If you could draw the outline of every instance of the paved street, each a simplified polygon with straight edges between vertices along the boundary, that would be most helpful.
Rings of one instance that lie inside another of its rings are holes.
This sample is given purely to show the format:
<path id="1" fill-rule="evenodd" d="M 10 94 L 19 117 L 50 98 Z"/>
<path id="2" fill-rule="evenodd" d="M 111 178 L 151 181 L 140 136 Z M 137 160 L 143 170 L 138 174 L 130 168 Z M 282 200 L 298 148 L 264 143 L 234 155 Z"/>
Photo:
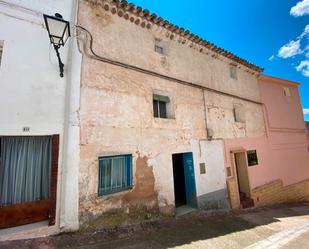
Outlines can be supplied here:
<path id="1" fill-rule="evenodd" d="M 161 221 L 151 221 L 140 226 L 117 228 L 112 229 L 63 235 L 47 238 L 32 240 L 0 243 L 0 249 L 13 248 L 40 248 L 44 249 L 59 248 L 97 249 L 98 248 L 193 248 L 242 248 L 259 249 L 266 248 L 270 249 L 277 248 L 293 248 L 297 249 L 308 248 L 309 242 L 309 204 L 269 208 L 264 208 L 243 212 L 213 216 L 206 215 L 205 213 L 194 213 L 188 214 L 180 218 Z"/>

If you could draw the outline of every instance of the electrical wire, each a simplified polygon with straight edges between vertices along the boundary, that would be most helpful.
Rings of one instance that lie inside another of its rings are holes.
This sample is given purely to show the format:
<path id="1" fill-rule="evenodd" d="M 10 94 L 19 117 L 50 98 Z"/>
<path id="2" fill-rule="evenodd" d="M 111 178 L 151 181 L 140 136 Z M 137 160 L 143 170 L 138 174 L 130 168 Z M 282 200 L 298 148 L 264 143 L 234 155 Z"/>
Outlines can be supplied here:
<path id="1" fill-rule="evenodd" d="M 89 30 L 81 26 L 77 25 L 75 25 L 75 27 L 86 32 L 87 35 L 89 35 L 90 41 L 89 48 L 92 55 L 87 54 L 88 57 L 107 63 L 117 66 L 132 70 L 138 72 L 156 77 L 186 85 L 197 88 L 209 91 L 218 94 L 235 98 L 245 101 L 253 103 L 258 105 L 262 105 L 262 103 L 260 102 L 249 99 L 236 95 L 228 93 L 207 87 L 199 85 L 195 83 L 190 82 L 179 79 L 165 75 L 152 71 L 145 69 L 132 65 L 117 61 L 106 58 L 99 55 L 93 50 L 93 37 Z"/>

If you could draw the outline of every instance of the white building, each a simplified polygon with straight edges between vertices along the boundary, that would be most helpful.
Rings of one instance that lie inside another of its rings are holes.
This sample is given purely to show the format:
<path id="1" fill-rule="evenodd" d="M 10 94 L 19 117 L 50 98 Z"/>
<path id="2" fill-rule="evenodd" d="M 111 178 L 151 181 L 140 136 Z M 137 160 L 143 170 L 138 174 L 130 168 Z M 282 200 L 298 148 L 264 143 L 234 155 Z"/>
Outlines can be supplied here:
<path id="1" fill-rule="evenodd" d="M 18 158 L 6 149 L 2 149 L 0 157 L 4 165 L 8 160 L 16 160 L 14 171 L 4 171 L 0 180 L 1 187 L 0 220 L 0 240 L 37 236 L 57 233 L 61 230 L 69 230 L 78 228 L 78 166 L 79 140 L 78 115 L 80 63 L 80 55 L 76 46 L 75 39 L 69 39 L 65 46 L 59 50 L 64 64 L 64 77 L 60 78 L 57 56 L 49 41 L 48 33 L 44 24 L 43 14 L 53 15 L 57 12 L 61 13 L 64 19 L 70 21 L 72 36 L 74 32 L 74 27 L 76 7 L 76 1 L 70 0 L 48 0 L 44 1 L 32 0 L 9 0 L 0 2 L 0 143 L 11 146 L 12 151 L 23 150 L 22 156 Z M 27 164 L 21 169 L 21 161 L 40 160 L 41 171 L 37 172 Z M 28 177 L 33 177 L 36 187 L 26 185 Z M 19 228 L 14 226 L 26 224 Z M 37 222 L 31 225 L 27 225 L 31 222 Z"/>

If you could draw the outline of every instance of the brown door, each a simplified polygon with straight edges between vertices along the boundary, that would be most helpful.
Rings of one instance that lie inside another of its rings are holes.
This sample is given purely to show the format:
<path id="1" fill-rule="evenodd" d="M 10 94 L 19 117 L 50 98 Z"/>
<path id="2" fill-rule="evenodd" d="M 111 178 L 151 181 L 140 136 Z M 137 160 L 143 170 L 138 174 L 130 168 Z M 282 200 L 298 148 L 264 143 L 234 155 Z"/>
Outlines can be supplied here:
<path id="1" fill-rule="evenodd" d="M 247 197 L 250 197 L 250 189 L 248 172 L 247 168 L 247 164 L 246 153 L 244 152 L 240 152 L 242 153 L 236 153 L 235 156 L 235 161 L 237 173 L 238 184 L 239 192 L 245 193 Z"/>
<path id="2" fill-rule="evenodd" d="M 249 180 L 248 170 L 247 161 L 247 157 L 246 152 L 243 152 L 239 153 L 235 153 L 235 162 L 237 174 L 238 185 L 240 201 L 242 208 L 248 208 L 254 206 L 254 202 L 252 198 L 251 197 L 250 185 Z"/>
<path id="3" fill-rule="evenodd" d="M 22 202 L 5 205 L 0 201 L 0 228 L 5 228 L 28 224 L 45 220 L 49 220 L 49 225 L 54 225 L 55 223 L 56 202 L 57 182 L 58 163 L 59 147 L 59 135 L 53 135 L 51 138 L 51 152 L 50 168 L 50 172 L 49 179 L 50 177 L 49 192 L 48 197 L 41 200 Z M 5 174 L 4 167 L 0 160 L 0 173 Z M 2 183 L 0 180 L 0 188 L 1 184 L 5 184 L 2 176 Z M 0 148 L 0 151 L 4 152 L 3 148 Z M 6 165 L 6 171 L 9 165 Z M 44 181 L 44 178 L 38 180 Z M 0 199 L 1 197 L 1 191 L 0 193 Z"/>

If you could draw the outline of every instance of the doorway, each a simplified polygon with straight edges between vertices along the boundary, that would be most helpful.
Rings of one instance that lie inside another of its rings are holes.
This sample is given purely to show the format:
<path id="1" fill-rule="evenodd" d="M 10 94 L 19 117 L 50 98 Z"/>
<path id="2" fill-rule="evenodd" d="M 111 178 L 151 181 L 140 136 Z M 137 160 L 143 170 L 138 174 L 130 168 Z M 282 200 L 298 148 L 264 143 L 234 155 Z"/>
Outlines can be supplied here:
<path id="1" fill-rule="evenodd" d="M 58 160 L 59 144 L 59 135 L 51 136 L 4 136 L 0 137 L 0 229 L 32 223 L 45 220 L 49 220 L 49 225 L 55 225 L 56 197 Z"/>
<path id="2" fill-rule="evenodd" d="M 242 208 L 246 208 L 254 206 L 254 202 L 251 198 L 251 193 L 249 179 L 247 161 L 246 152 L 239 152 L 241 153 L 236 153 L 234 154 L 237 177 L 238 189 L 240 199 L 240 203 L 242 207 Z"/>
<path id="3" fill-rule="evenodd" d="M 173 167 L 174 188 L 175 204 L 176 208 L 181 206 L 188 205 L 194 207 L 197 205 L 196 200 L 196 194 L 195 179 L 193 159 L 193 155 L 190 151 L 190 153 L 181 153 L 172 155 Z"/>

